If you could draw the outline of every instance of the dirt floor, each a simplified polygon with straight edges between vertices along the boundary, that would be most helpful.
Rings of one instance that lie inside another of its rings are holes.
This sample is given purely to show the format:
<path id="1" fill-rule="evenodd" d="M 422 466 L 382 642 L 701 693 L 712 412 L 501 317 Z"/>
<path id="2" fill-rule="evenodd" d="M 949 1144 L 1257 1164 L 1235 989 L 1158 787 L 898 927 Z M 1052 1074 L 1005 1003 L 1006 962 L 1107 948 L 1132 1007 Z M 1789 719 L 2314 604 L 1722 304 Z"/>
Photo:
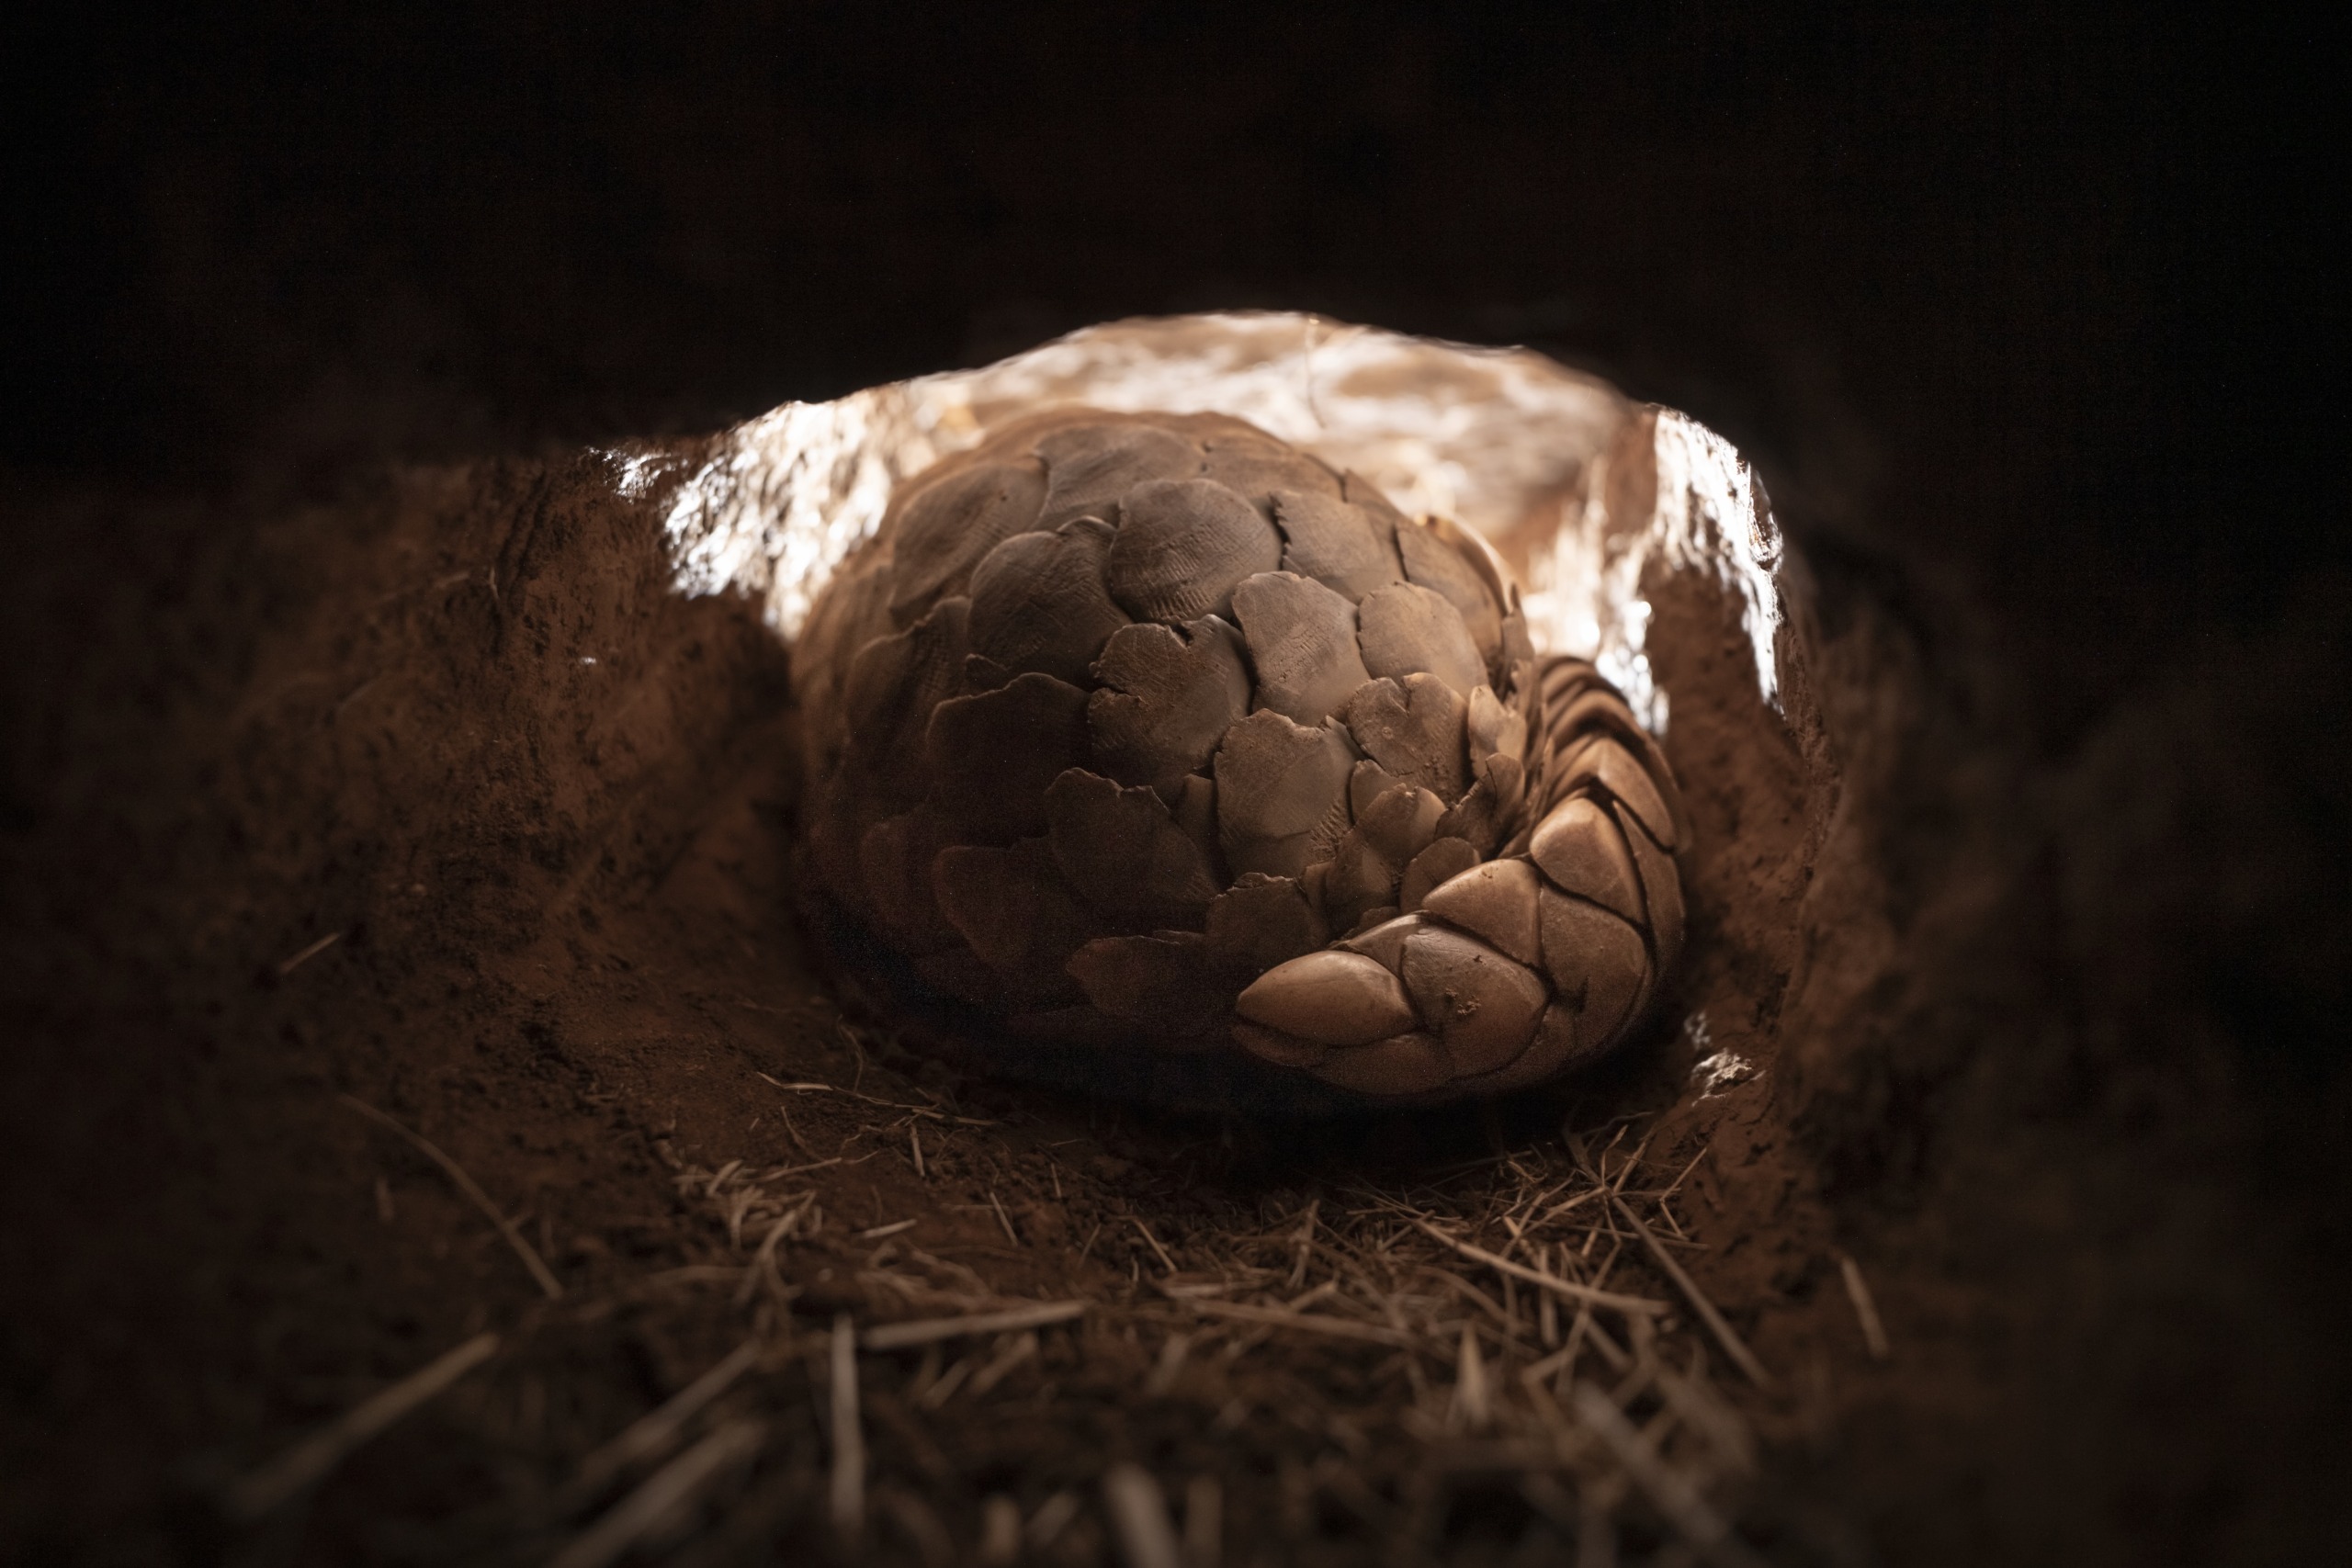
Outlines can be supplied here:
<path id="1" fill-rule="evenodd" d="M 25 1562 L 460 1562 L 756 1561 L 804 1552 L 886 1561 L 1105 1561 L 1122 1538 L 1103 1477 L 1120 1461 L 1155 1477 L 1199 1562 L 1510 1561 L 2262 1561 L 2302 1529 L 2292 1498 L 2324 1479 L 2344 1388 L 2290 1279 L 2310 1235 L 2211 1172 L 2246 1156 L 2246 1126 L 2165 1103 L 2180 1075 L 2135 1070 L 2128 994 L 2068 1027 L 2047 1013 L 2048 969 L 2167 914 L 2128 840 L 2061 855 L 2064 823 L 2118 810 L 2113 776 L 2212 714 L 2153 712 L 2038 784 L 1947 755 L 1912 643 L 1863 597 L 1784 634 L 1785 719 L 1758 705 L 1744 634 L 1712 589 L 1661 581 L 1653 646 L 1692 816 L 1690 958 L 1641 1044 L 1604 1076 L 1498 1107 L 1293 1126 L 1180 1120 L 989 1083 L 899 1048 L 886 1021 L 842 1011 L 797 925 L 789 865 L 797 772 L 786 652 L 745 604 L 671 592 L 653 494 L 624 500 L 605 457 L 401 470 L 277 514 L 74 491 L 40 501 L 56 544 L 12 588 L 20 753 L 8 809 L 16 1080 L 2 1107 L 12 1202 L 0 1555 Z M 491 1357 L 311 1486 L 241 1512 L 234 1489 L 289 1445 L 486 1330 Z M 836 1331 L 1035 1306 L 1048 1321 L 855 1354 L 860 1500 L 842 1512 Z M 2210 800 L 2185 781 L 2123 827 L 2168 842 Z M 1972 1056 L 1954 1039 L 2031 1017 L 2062 1035 Z M 649 1436 L 633 1425 L 719 1365 L 727 1385 Z M 1660 1305 L 1627 1314 L 1531 1283 L 1528 1269 Z M 151 542 L 112 581 L 90 572 L 118 533 Z M 463 1170 L 512 1239 L 417 1140 Z"/>

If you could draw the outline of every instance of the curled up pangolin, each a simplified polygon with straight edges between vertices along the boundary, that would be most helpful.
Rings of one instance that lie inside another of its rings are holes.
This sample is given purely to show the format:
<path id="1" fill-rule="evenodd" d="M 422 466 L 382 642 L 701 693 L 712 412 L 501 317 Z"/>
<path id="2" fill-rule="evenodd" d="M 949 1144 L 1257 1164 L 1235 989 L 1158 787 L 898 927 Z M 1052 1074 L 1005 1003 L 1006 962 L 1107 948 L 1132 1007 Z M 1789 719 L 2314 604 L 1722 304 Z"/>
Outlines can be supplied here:
<path id="1" fill-rule="evenodd" d="M 1675 962 L 1684 929 L 1676 853 L 1688 829 L 1664 755 L 1589 663 L 1533 653 L 1512 583 L 1485 545 L 1453 524 L 1407 519 L 1369 485 L 1232 418 L 1059 412 L 1010 428 L 902 486 L 879 529 L 824 590 L 794 656 L 807 750 L 803 884 L 837 953 L 894 1005 L 928 1012 L 1005 1058 L 1095 1062 L 1101 1080 L 1148 1094 L 1191 1077 L 1250 1103 L 1427 1102 L 1517 1089 L 1595 1061 L 1628 1036 Z"/>

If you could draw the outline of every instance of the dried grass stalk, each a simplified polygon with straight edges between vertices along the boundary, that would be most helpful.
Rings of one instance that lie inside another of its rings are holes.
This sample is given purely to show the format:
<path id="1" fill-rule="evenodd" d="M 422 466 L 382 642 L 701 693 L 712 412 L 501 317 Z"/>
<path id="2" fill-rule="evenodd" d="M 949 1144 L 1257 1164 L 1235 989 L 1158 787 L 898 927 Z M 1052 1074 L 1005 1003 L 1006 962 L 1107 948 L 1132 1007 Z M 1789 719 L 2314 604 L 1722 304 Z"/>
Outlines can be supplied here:
<path id="1" fill-rule="evenodd" d="M 340 930 L 318 939 L 281 962 L 276 967 L 276 973 L 280 979 L 288 977 L 296 969 L 336 942 L 344 934 Z"/>
<path id="2" fill-rule="evenodd" d="M 1644 1436 L 1635 1430 L 1616 1404 L 1591 1384 L 1578 1382 L 1572 1393 L 1572 1407 L 1577 1419 L 1602 1440 L 1629 1475 L 1695 1551 L 1710 1561 L 1740 1568 L 1761 1568 L 1762 1560 L 1732 1535 L 1729 1525 L 1685 1478 L 1665 1463 Z"/>
<path id="3" fill-rule="evenodd" d="M 1416 1217 L 1412 1223 L 1419 1229 L 1465 1257 L 1568 1299 L 1634 1314 L 1659 1315 L 1668 1311 L 1667 1303 L 1645 1298 L 1622 1295 L 1581 1285 L 1518 1263 L 1451 1236 L 1426 1221 Z"/>
<path id="4" fill-rule="evenodd" d="M 1867 1350 L 1873 1359 L 1883 1361 L 1890 1358 L 1891 1350 L 1877 1307 L 1857 1261 L 1849 1255 L 1841 1253 L 1839 1257 L 1841 1273 L 1863 1335 Z"/>
<path id="5" fill-rule="evenodd" d="M 1091 1303 L 1075 1300 L 1043 1303 L 999 1312 L 915 1321 L 868 1327 L 859 1337 L 867 1349 L 882 1351 L 908 1348 L 960 1337 L 1037 1328 L 1075 1320 L 1087 1311 Z"/>
<path id="6" fill-rule="evenodd" d="M 462 1168 L 436 1145 L 385 1112 L 348 1094 L 339 1097 L 345 1105 L 397 1134 L 437 1165 L 459 1190 L 495 1226 L 550 1301 L 562 1298 L 563 1287 L 514 1224 Z"/>
<path id="7" fill-rule="evenodd" d="M 831 1338 L 831 1427 L 832 1460 L 829 1494 L 830 1513 L 837 1536 L 854 1550 L 862 1537 L 865 1513 L 865 1452 L 861 1419 L 855 1329 L 849 1314 L 837 1315 Z"/>
<path id="8" fill-rule="evenodd" d="M 696 1498 L 718 1475 L 755 1454 L 766 1437 L 766 1425 L 756 1418 L 741 1418 L 726 1424 L 658 1472 L 549 1561 L 547 1568 L 607 1568 Z"/>
<path id="9" fill-rule="evenodd" d="M 638 1420 L 589 1455 L 562 1496 L 564 1512 L 583 1503 L 623 1471 L 669 1449 L 688 1422 L 756 1363 L 761 1349 L 757 1340 L 748 1340 L 656 1409 Z"/>
<path id="10" fill-rule="evenodd" d="M 1647 1226 L 1622 1199 L 1611 1192 L 1611 1203 L 1650 1251 L 1655 1261 L 1683 1292 L 1697 1314 L 1719 1341 L 1727 1355 L 1758 1387 L 1770 1391 L 1774 1382 L 1706 1295 Z"/>
<path id="11" fill-rule="evenodd" d="M 1197 1298 L 1190 1303 L 1193 1310 L 1206 1315 L 1280 1328 L 1287 1328 L 1401 1348 L 1428 1348 L 1421 1337 L 1401 1330 L 1274 1307 Z"/>
<path id="12" fill-rule="evenodd" d="M 1185 1568 L 1169 1516 L 1162 1491 L 1157 1480 L 1136 1464 L 1124 1462 L 1112 1466 L 1104 1474 L 1102 1484 L 1105 1507 L 1129 1568 Z"/>
<path id="13" fill-rule="evenodd" d="M 246 1522 L 262 1517 L 332 1472 L 350 1453 L 449 1386 L 495 1353 L 501 1340 L 495 1333 L 484 1333 L 469 1340 L 413 1373 L 356 1405 L 334 1422 L 294 1445 L 232 1484 L 222 1496 L 222 1509 L 230 1517 Z"/>

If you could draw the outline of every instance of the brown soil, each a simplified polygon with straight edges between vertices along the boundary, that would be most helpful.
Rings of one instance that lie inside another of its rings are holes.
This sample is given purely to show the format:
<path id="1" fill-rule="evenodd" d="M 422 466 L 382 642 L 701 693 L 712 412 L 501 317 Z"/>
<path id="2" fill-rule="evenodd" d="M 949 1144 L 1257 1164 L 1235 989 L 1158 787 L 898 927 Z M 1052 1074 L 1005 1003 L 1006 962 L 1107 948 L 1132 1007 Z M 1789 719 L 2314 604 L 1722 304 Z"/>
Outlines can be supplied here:
<path id="1" fill-rule="evenodd" d="M 2346 1382 L 2309 1302 L 2314 1222 L 2265 1194 L 2313 1173 L 2268 1161 L 2163 971 L 2132 964 L 2221 913 L 2247 942 L 2319 871 L 2293 844 L 2254 845 L 2269 883 L 2235 886 L 2230 806 L 2275 787 L 2249 762 L 2148 788 L 2149 764 L 2199 733 L 2211 760 L 2267 716 L 2181 684 L 2121 715 L 2064 768 L 2030 774 L 1964 722 L 1917 628 L 1841 574 L 1785 640 L 1788 720 L 1758 706 L 1744 637 L 1711 592 L 1662 582 L 1652 649 L 1675 716 L 1668 747 L 1694 813 L 1690 957 L 1649 1035 L 1609 1075 L 1494 1110 L 1289 1126 L 1159 1118 L 971 1079 L 892 1045 L 886 1021 L 842 1014 L 809 962 L 787 874 L 797 765 L 785 652 L 743 604 L 673 596 L 656 540 L 660 496 L 621 501 L 601 457 L 405 471 L 311 507 L 252 510 L 81 491 L 19 502 L 50 542 L 10 589 L 9 1088 L 0 1100 L 9 1205 L 0 1556 L 39 1562 L 506 1562 L 541 1559 L 591 1518 L 550 1501 L 586 1454 L 755 1334 L 765 1357 L 719 1411 L 765 1419 L 766 1446 L 646 1548 L 713 1563 L 830 1551 L 824 1342 L 838 1313 L 869 1323 L 1072 1296 L 1095 1306 L 982 1392 L 920 1404 L 942 1362 L 870 1355 L 863 1371 L 876 1560 L 968 1560 L 992 1494 L 1030 1517 L 1065 1488 L 1082 1500 L 1052 1560 L 1106 1559 L 1096 1486 L 1112 1460 L 1222 1481 L 1228 1562 L 1549 1561 L 1577 1538 L 1474 1434 L 1431 1427 L 1453 1370 L 1342 1343 L 1246 1334 L 1191 1312 L 1167 1283 L 1281 1269 L 1310 1204 L 1335 1217 L 1396 1202 L 1475 1218 L 1499 1181 L 1572 1173 L 1563 1131 L 1622 1136 L 1606 1171 L 1659 1190 L 1683 1169 L 1689 1267 L 1776 1379 L 1748 1389 L 1688 1322 L 1669 1330 L 1766 1438 L 1763 1480 L 1724 1491 L 1753 1545 L 1785 1562 L 2258 1561 L 2306 1540 L 2299 1499 L 2325 1475 Z M 484 1327 L 503 1336 L 501 1355 L 256 1528 L 221 1517 L 221 1483 Z M 562 1284 L 555 1301 L 433 1164 L 345 1103 L 378 1107 L 439 1145 L 503 1208 Z M 1869 1356 L 1838 1259 L 1855 1257 L 1885 1315 L 1893 1359 Z M 1616 1513 L 1628 1555 L 1684 1551 L 1638 1495 Z M 1702 1043 L 1746 1058 L 1754 1076 L 1710 1095 L 1690 1079 Z M 818 1213 L 756 1266 L 763 1227 L 808 1193 Z M 1610 1283 L 1673 1300 L 1673 1285 L 1634 1251 Z M 1175 1334 L 1201 1348 L 1154 1382 Z M 1343 1250 L 1368 1222 L 1324 1218 Z"/>

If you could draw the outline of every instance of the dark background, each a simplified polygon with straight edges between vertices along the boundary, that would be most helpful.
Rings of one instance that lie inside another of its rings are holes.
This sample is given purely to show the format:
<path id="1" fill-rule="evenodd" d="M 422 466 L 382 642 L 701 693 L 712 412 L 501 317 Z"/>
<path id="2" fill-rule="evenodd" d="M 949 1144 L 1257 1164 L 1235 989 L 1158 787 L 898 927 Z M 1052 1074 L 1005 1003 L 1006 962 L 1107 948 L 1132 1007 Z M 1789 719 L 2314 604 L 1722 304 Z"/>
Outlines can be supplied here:
<path id="1" fill-rule="evenodd" d="M 56 8 L 11 23 L 6 456 L 12 463 L 183 483 L 311 482 L 373 459 L 707 428 L 774 404 L 994 356 L 1090 320 L 1227 305 L 1303 309 L 1474 341 L 1528 342 L 1701 414 L 1760 457 L 1783 503 L 1810 524 L 1898 533 L 1973 578 L 2036 649 L 2037 720 L 2077 721 L 2122 648 L 2177 644 L 2183 614 L 2260 622 L 2335 548 L 2336 498 L 2301 462 L 2340 440 L 2344 299 L 2330 268 L 2341 51 L 2332 31 L 2235 7 L 1981 18 L 1747 13 L 1702 5 L 1498 7 L 807 5 L 770 6 L 246 6 L 232 17 Z M 1873 514 L 1892 473 L 1939 515 Z"/>
<path id="2" fill-rule="evenodd" d="M 1965 772 L 1973 750 L 2016 759 L 2019 792 L 2064 795 L 2079 755 L 2205 773 L 2196 735 L 2116 746 L 2116 716 L 2198 714 L 2167 685 L 2243 711 L 2262 792 L 2205 847 L 2166 824 L 2117 831 L 2106 948 L 2049 960 L 2075 1017 L 2194 1017 L 2216 1044 L 2259 1169 L 2230 1178 L 2249 1213 L 2284 1214 L 2305 1241 L 2302 1304 L 2340 1323 L 2347 1188 L 2343 798 L 2344 436 L 2340 38 L 2316 25 L 2235 7 L 1982 19 L 1674 5 L 1521 7 L 835 5 L 620 7 L 247 7 L 232 17 L 49 8 L 5 23 L 6 222 L 0 235 L 0 509 L 16 551 L 84 553 L 98 620 L 108 559 L 164 551 L 196 498 L 216 517 L 358 491 L 381 466 L 710 429 L 776 404 L 994 357 L 1093 320 L 1210 308 L 1292 308 L 1476 342 L 1524 342 L 1698 415 L 1758 460 L 1830 620 L 1860 603 L 1900 620 L 1951 746 L 1917 765 Z M 38 832 L 28 766 L 12 757 L 0 829 Z M 2135 960 L 2132 868 L 2146 861 L 2154 933 Z M 2164 869 L 2220 885 L 2211 932 Z M 142 499 L 75 533 L 74 495 Z M 1923 807 L 1901 860 L 1928 865 L 1940 824 Z M 2086 1430 L 2141 1421 L 2121 1401 L 2082 1416 Z M 1887 1183 L 1894 1158 L 1844 1167 L 1855 1184 Z"/>

